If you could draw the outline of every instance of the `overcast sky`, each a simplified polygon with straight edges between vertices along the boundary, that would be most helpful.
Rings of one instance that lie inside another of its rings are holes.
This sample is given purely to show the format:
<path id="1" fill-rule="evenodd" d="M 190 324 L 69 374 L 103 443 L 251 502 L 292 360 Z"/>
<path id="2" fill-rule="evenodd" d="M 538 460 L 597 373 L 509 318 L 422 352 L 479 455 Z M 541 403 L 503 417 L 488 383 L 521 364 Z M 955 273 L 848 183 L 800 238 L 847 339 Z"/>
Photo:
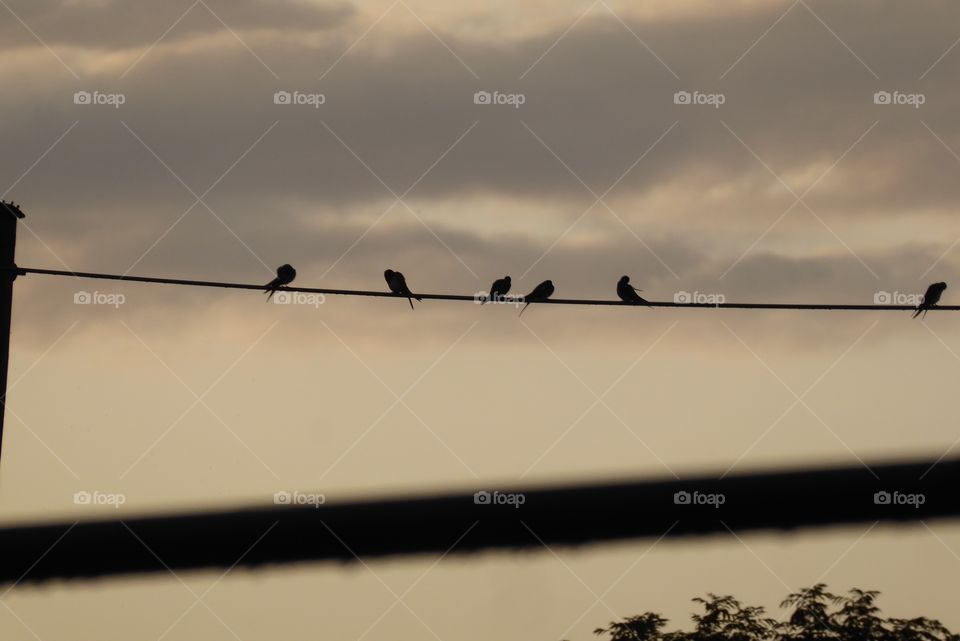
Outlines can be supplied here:
<path id="1" fill-rule="evenodd" d="M 301 286 L 384 289 L 383 269 L 401 269 L 415 291 L 474 294 L 508 273 L 520 295 L 549 277 L 563 298 L 611 298 L 623 273 L 653 301 L 686 295 L 738 302 L 911 303 L 934 280 L 960 287 L 960 125 L 959 5 L 944 2 L 586 1 L 448 3 L 429 0 L 350 2 L 235 0 L 4 0 L 0 25 L 0 193 L 24 206 L 16 259 L 21 266 L 265 283 L 279 264 L 293 263 Z M 73 504 L 78 490 L 124 496 L 120 514 L 270 502 L 278 490 L 322 491 L 329 503 L 360 496 L 653 475 L 666 477 L 812 464 L 858 465 L 897 458 L 953 456 L 960 436 L 951 400 L 960 377 L 960 334 L 944 311 L 916 321 L 901 313 L 531 307 L 519 320 L 514 307 L 426 301 L 412 313 L 404 300 L 335 298 L 266 305 L 258 292 L 205 290 L 31 276 L 16 280 L 9 402 L 0 475 L 0 517 L 7 522 L 116 516 L 115 508 Z M 315 638 L 370 639 L 591 638 L 594 627 L 650 609 L 686 626 L 692 598 L 711 590 L 772 609 L 789 590 L 824 580 L 837 592 L 853 587 L 883 590 L 881 607 L 893 617 L 929 616 L 960 629 L 953 595 L 960 556 L 960 527 L 934 521 L 907 527 L 870 526 L 783 535 L 730 535 L 697 542 L 648 541 L 529 554 L 456 557 L 266 571 L 161 576 L 14 590 L 0 610 L 4 638 L 72 639 Z"/>

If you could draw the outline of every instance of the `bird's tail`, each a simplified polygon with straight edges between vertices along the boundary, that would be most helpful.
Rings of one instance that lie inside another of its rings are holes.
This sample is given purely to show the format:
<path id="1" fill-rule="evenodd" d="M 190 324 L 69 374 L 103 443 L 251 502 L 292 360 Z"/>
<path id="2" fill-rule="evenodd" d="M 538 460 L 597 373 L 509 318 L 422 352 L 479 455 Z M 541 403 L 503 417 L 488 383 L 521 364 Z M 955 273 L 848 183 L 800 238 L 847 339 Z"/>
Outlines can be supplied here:
<path id="1" fill-rule="evenodd" d="M 917 318 L 915 317 L 919 316 L 922 311 L 926 311 L 922 304 L 920 306 L 919 304 L 915 312 L 912 316 L 912 318 Z"/>
<path id="2" fill-rule="evenodd" d="M 653 309 L 653 306 L 646 300 L 641 296 L 638 296 L 639 302 Z M 632 288 L 637 292 L 641 292 L 644 290 L 636 288 Z"/>
<path id="3" fill-rule="evenodd" d="M 280 283 L 279 279 L 275 279 L 271 281 L 271 282 L 264 286 L 264 291 L 267 295 L 267 302 L 271 299 Z"/>
<path id="4" fill-rule="evenodd" d="M 645 299 L 641 296 L 637 296 L 637 298 L 636 303 L 644 305 L 652 309 L 653 309 L 653 306 Z M 639 291 L 641 290 L 637 290 L 635 291 Z"/>
<path id="5" fill-rule="evenodd" d="M 412 298 L 408 296 L 408 303 L 409 303 L 412 310 L 414 309 Z M 416 299 L 419 301 L 422 299 L 418 298 Z"/>
<path id="6" fill-rule="evenodd" d="M 530 302 L 527 302 L 522 309 L 518 317 L 522 316 L 523 313 L 526 309 L 529 306 Z"/>

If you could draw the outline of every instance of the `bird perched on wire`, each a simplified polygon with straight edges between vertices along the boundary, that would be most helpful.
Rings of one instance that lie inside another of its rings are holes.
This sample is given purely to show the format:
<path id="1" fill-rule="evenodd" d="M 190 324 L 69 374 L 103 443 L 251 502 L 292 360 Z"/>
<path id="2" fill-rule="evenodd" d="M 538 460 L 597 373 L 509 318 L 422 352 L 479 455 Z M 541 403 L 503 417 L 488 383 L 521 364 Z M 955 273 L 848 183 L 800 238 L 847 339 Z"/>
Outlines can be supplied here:
<path id="1" fill-rule="evenodd" d="M 412 293 L 408 287 L 404 276 L 401 272 L 388 269 L 384 273 L 384 277 L 391 292 L 397 295 L 408 297 L 407 298 L 412 310 L 414 308 L 412 300 L 423 301 L 420 297 Z"/>
<path id="2" fill-rule="evenodd" d="M 629 304 L 642 304 L 652 308 L 648 301 L 647 301 L 636 292 L 643 291 L 633 287 L 629 281 L 629 276 L 625 275 L 618 280 L 616 291 L 620 299 Z"/>
<path id="3" fill-rule="evenodd" d="M 936 306 L 948 284 L 944 282 L 938 282 L 930 285 L 927 289 L 921 302 L 917 307 L 915 312 L 911 318 L 915 318 L 923 312 L 924 317 L 929 309 Z"/>
<path id="4" fill-rule="evenodd" d="M 547 300 L 554 293 L 555 289 L 551 280 L 546 280 L 537 285 L 531 292 L 524 297 L 526 303 L 518 316 L 522 316 L 522 314 L 531 302 L 541 302 Z"/>
<path id="5" fill-rule="evenodd" d="M 481 302 L 481 305 L 489 301 L 500 302 L 511 288 L 511 277 L 508 275 L 503 278 L 495 280 L 491 287 L 489 296 Z"/>
<path id="6" fill-rule="evenodd" d="M 284 264 L 276 269 L 277 277 L 264 286 L 267 293 L 267 302 L 271 299 L 278 289 L 290 284 L 296 278 L 296 270 L 289 264 Z"/>

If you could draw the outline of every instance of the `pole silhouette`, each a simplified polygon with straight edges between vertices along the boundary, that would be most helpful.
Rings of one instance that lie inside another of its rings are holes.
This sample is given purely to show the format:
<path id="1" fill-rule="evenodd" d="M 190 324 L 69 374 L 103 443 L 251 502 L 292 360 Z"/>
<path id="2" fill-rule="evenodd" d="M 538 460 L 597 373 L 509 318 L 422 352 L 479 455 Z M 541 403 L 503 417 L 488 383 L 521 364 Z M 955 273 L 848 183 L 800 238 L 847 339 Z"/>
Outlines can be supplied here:
<path id="1" fill-rule="evenodd" d="M 11 325 L 13 288 L 13 282 L 18 274 L 15 258 L 16 237 L 18 220 L 25 217 L 17 204 L 0 201 L 0 454 L 2 454 L 5 407 L 7 403 L 7 384 Z"/>

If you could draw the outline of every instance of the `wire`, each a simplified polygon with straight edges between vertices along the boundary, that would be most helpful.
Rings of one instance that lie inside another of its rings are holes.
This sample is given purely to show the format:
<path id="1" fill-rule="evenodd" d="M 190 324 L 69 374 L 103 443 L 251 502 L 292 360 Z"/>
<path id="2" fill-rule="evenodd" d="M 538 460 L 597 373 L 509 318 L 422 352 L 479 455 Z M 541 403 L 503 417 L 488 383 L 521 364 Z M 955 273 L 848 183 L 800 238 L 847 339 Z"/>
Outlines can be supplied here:
<path id="1" fill-rule="evenodd" d="M 650 307 L 741 309 L 821 310 L 864 311 L 915 311 L 917 307 L 909 305 L 823 304 L 769 303 L 726 303 L 659 301 L 648 301 Z M 22 275 L 31 274 L 74 277 L 78 278 L 166 284 L 186 286 L 254 290 L 264 291 L 265 287 L 261 284 L 237 283 L 214 281 L 139 276 L 18 267 L 17 272 Z M 404 298 L 391 292 L 379 291 L 285 286 L 278 291 L 285 291 L 329 295 Z M 617 300 L 575 299 L 552 299 L 531 301 L 530 304 L 543 304 L 644 307 Z M 417 297 L 428 300 L 465 301 L 477 303 L 483 300 L 477 295 L 415 293 Z M 960 311 L 960 305 L 938 305 L 930 308 L 930 311 Z M 508 297 L 504 302 L 515 304 L 527 303 L 522 297 Z"/>
<path id="2" fill-rule="evenodd" d="M 534 550 L 587 543 L 642 538 L 682 537 L 778 530 L 856 523 L 924 521 L 960 516 L 955 490 L 960 482 L 960 460 L 905 462 L 753 473 L 716 478 L 715 474 L 683 479 L 641 478 L 612 483 L 471 490 L 432 496 L 409 496 L 339 502 L 321 494 L 282 491 L 275 494 L 271 505 L 223 511 L 142 516 L 128 514 L 108 520 L 15 526 L 0 529 L 0 581 L 19 585 L 52 579 L 213 568 L 258 567 L 307 561 L 332 560 L 346 561 L 386 555 L 463 554 L 485 549 Z M 80 502 L 91 503 L 89 494 L 81 493 Z"/>

